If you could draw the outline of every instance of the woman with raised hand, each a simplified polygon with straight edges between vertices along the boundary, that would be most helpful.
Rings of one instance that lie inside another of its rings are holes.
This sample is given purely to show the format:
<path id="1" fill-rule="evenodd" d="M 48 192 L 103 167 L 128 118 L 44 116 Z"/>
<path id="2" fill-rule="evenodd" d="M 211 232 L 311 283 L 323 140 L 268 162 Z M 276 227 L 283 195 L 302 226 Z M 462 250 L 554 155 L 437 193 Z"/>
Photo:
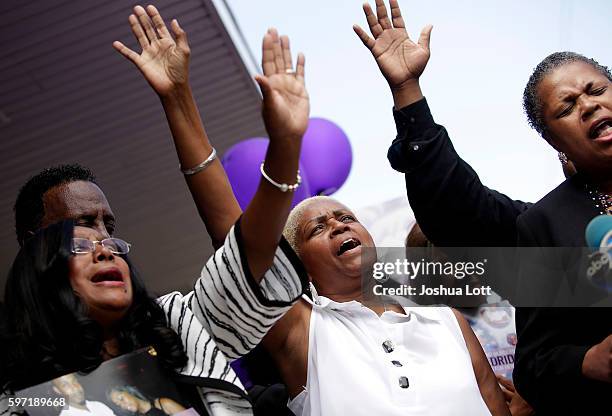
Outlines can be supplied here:
<path id="1" fill-rule="evenodd" d="M 166 114 L 182 170 L 197 207 L 215 246 L 224 240 L 241 213 L 226 175 L 206 134 L 189 85 L 189 63 L 190 51 L 186 34 L 175 18 L 170 25 L 176 40 L 172 37 L 155 6 L 136 6 L 128 21 L 143 51 L 138 54 L 117 41 L 112 45 L 136 66 L 159 97 Z M 262 112 L 270 143 L 262 170 L 262 180 L 256 194 L 239 222 L 240 241 L 234 249 L 241 249 L 241 260 L 249 265 L 247 281 L 261 283 L 261 274 L 270 267 L 274 251 L 277 247 L 295 187 L 299 186 L 298 157 L 301 140 L 308 122 L 309 101 L 304 82 L 304 56 L 299 54 L 294 69 L 288 38 L 279 36 L 275 29 L 270 29 L 264 37 L 262 45 L 262 63 L 263 75 L 256 77 L 264 98 Z M 262 281 L 262 291 L 269 300 L 257 298 L 256 308 L 267 308 L 273 319 L 248 303 L 235 301 L 235 294 L 217 290 L 220 285 L 209 279 L 203 279 L 208 301 L 217 306 L 213 309 L 222 312 L 224 319 L 209 319 L 203 302 L 191 302 L 189 295 L 183 298 L 176 292 L 164 301 L 185 306 L 189 304 L 195 315 L 217 342 L 217 346 L 229 360 L 243 356 L 259 342 L 271 324 L 298 294 L 301 289 L 279 275 Z M 226 363 L 222 378 L 239 383 L 224 358 L 216 357 Z M 281 262 L 290 262 L 291 256 L 277 259 L 278 267 L 271 268 L 277 273 L 285 268 Z M 226 281 L 231 282 L 230 275 L 225 275 Z M 251 322 L 253 314 L 257 322 Z"/>
<path id="2" fill-rule="evenodd" d="M 295 187 L 299 186 L 298 159 L 291 156 L 297 154 L 308 122 L 309 100 L 304 84 L 304 56 L 299 54 L 294 69 L 288 37 L 280 37 L 275 29 L 270 29 L 263 38 L 262 63 L 263 75 L 256 77 L 264 98 L 262 112 L 270 142 L 262 172 L 262 180 L 256 194 L 239 222 L 242 237 L 236 247 L 241 249 L 241 260 L 248 263 L 249 281 L 261 282 L 261 290 L 271 299 L 274 293 L 281 298 L 268 301 L 257 299 L 274 312 L 274 319 L 278 319 L 276 312 L 288 306 L 287 301 L 295 298 L 300 288 L 293 285 L 285 289 L 288 282 L 278 276 L 277 289 L 271 283 L 271 279 L 260 280 L 262 271 L 269 267 L 270 257 L 278 243 Z M 215 247 L 224 241 L 241 213 L 226 175 L 206 134 L 189 85 L 189 63 L 190 51 L 186 34 L 175 19 L 170 25 L 176 40 L 172 37 L 155 6 L 136 7 L 128 20 L 142 50 L 139 55 L 118 41 L 112 45 L 136 66 L 159 97 L 166 114 L 183 173 L 198 209 Z M 217 342 L 217 346 L 230 361 L 243 355 L 256 345 L 265 333 L 258 322 L 264 321 L 266 329 L 273 321 L 255 307 L 256 322 L 252 322 L 252 307 L 232 302 L 232 294 L 218 291 L 209 279 L 203 279 L 209 302 L 230 307 L 216 306 L 214 310 L 221 310 L 224 316 L 234 320 L 231 325 L 222 320 L 206 319 L 206 308 L 177 293 L 169 297 L 175 304 L 188 305 Z M 269 208 L 271 203 L 282 208 L 280 214 Z M 222 376 L 230 375 L 239 384 L 228 366 Z M 284 159 L 286 163 L 281 165 L 272 161 Z M 271 268 L 277 273 L 286 266 Z M 281 260 L 287 262 L 293 258 L 289 255 Z M 225 275 L 227 281 L 231 281 L 231 275 Z"/>
<path id="3" fill-rule="evenodd" d="M 93 369 L 103 361 L 151 344 L 160 349 L 160 356 L 177 375 L 178 381 L 200 387 L 207 411 L 212 414 L 251 414 L 252 410 L 244 391 L 228 360 L 242 356 L 258 344 L 269 329 L 302 293 L 304 277 L 299 262 L 281 235 L 295 190 L 300 182 L 298 163 L 301 141 L 308 122 L 309 100 L 304 85 L 304 58 L 300 54 L 294 71 L 287 39 L 280 39 L 275 30 L 268 31 L 263 40 L 263 75 L 256 77 L 263 93 L 263 115 L 270 143 L 262 169 L 262 180 L 251 203 L 242 216 L 226 177 L 205 135 L 187 81 L 189 50 L 185 33 L 175 20 L 172 24 L 173 38 L 156 9 L 137 6 L 129 19 L 133 32 L 143 49 L 141 55 L 116 42 L 115 47 L 138 67 L 160 95 L 170 123 L 182 168 L 208 230 L 219 249 L 207 262 L 191 293 L 185 296 L 175 291 L 152 303 L 124 257 L 126 251 L 92 229 L 62 225 L 42 230 L 20 252 L 9 276 L 6 311 L 10 333 L 20 335 L 15 351 L 23 353 L 20 359 L 12 361 L 10 371 L 1 375 L 3 389 L 13 391 L 69 372 Z M 9 412 L 7 396 L 0 399 L 0 413 Z M 71 335 L 64 340 L 52 328 Z M 49 273 L 57 284 L 49 286 Z M 43 310 L 48 319 L 38 319 Z M 77 343 L 65 342 L 69 339 L 79 339 Z"/>
<path id="4" fill-rule="evenodd" d="M 311 298 L 303 297 L 266 335 L 263 344 L 273 357 L 291 395 L 290 408 L 298 416 L 347 414 L 356 415 L 508 415 L 509 411 L 494 375 L 476 337 L 463 317 L 449 308 L 404 308 L 392 303 L 374 304 L 367 302 L 362 285 L 362 271 L 368 268 L 366 250 L 374 247 L 373 239 L 349 208 L 328 197 L 314 197 L 301 202 L 290 212 L 284 234 L 304 265 L 311 282 Z M 368 5 L 364 7 L 370 24 L 372 13 Z M 422 43 L 428 43 L 429 29 L 422 36 Z M 379 14 L 384 14 L 384 4 L 378 4 Z M 421 48 L 413 48 L 417 54 L 426 54 Z M 394 15 L 394 21 L 401 21 L 401 15 Z M 388 38 L 389 45 L 398 39 Z"/>
<path id="5" fill-rule="evenodd" d="M 329 198 L 313 198 L 305 201 L 293 210 L 284 232 L 293 248 L 297 251 L 313 283 L 313 300 L 301 299 L 274 326 L 264 340 L 264 346 L 273 356 L 292 397 L 290 408 L 298 415 L 341 414 L 403 414 L 413 412 L 417 414 L 489 414 L 489 408 L 495 414 L 505 414 L 506 409 L 499 388 L 475 337 L 464 320 L 450 310 L 404 309 L 396 305 L 378 307 L 362 305 L 360 272 L 361 268 L 360 246 L 374 246 L 370 235 L 357 221 L 349 209 Z M 287 41 L 283 38 L 278 43 L 275 31 L 270 31 L 264 40 L 263 62 L 264 73 L 272 82 L 274 74 L 286 77 L 291 68 Z M 190 146 L 202 146 L 206 140 L 204 134 L 178 134 L 179 129 L 171 127 L 182 165 Z M 222 207 L 233 202 L 233 198 L 226 198 L 229 188 L 217 189 L 198 188 L 191 183 L 192 192 L 205 192 Z M 120 44 L 114 45 L 140 68 L 154 88 L 156 84 L 147 74 L 146 60 L 142 61 Z M 171 126 L 175 123 L 185 126 L 187 131 L 190 125 L 173 116 L 164 92 L 158 89 Z M 417 334 L 422 346 L 412 345 L 412 336 L 391 336 L 375 341 L 388 330 Z M 207 203 L 200 206 L 200 211 L 208 225 L 209 231 L 218 227 L 206 213 L 213 205 Z M 258 78 L 266 101 L 273 93 L 263 78 Z M 432 376 L 445 366 L 454 370 L 441 378 Z M 297 80 L 302 78 L 301 57 L 298 61 Z M 220 233 L 224 232 L 223 220 L 217 218 Z M 433 400 L 440 395 L 447 396 L 447 401 Z M 268 111 L 264 105 L 264 118 L 268 118 Z M 244 314 L 253 314 L 252 310 L 245 308 Z M 178 25 L 173 21 L 173 29 L 178 32 Z M 272 48 L 265 48 L 271 42 L 276 45 Z M 222 187 L 229 186 L 225 177 Z M 154 14 L 154 10 L 148 7 L 147 12 Z M 270 132 L 275 129 L 268 122 Z M 279 81 L 292 80 L 278 77 Z M 158 43 L 151 52 L 157 51 Z M 404 372 L 410 367 L 410 374 Z"/>
<path id="6" fill-rule="evenodd" d="M 377 0 L 378 17 L 370 12 L 367 19 L 375 40 L 358 28 L 357 33 L 372 53 L 383 75 L 389 81 L 395 104 L 394 114 L 399 134 L 389 149 L 388 156 L 393 168 L 405 173 L 408 197 L 420 224 L 433 243 L 442 246 L 492 246 L 585 247 L 585 227 L 593 218 L 612 211 L 612 72 L 594 60 L 573 52 L 556 52 L 546 57 L 536 66 L 524 90 L 523 105 L 529 123 L 559 155 L 567 179 L 536 204 L 515 201 L 483 185 L 474 170 L 458 156 L 445 129 L 435 123 L 419 86 L 419 78 L 429 58 L 428 29 L 416 45 L 408 39 L 396 0 L 391 0 L 392 23 L 387 17 L 382 0 Z M 609 397 L 612 390 L 612 308 L 564 308 L 542 307 L 538 308 L 517 308 L 518 343 L 513 377 L 518 391 L 539 414 L 598 414 L 609 406 Z M 560 273 L 558 280 L 550 282 L 548 290 L 540 292 L 553 294 L 563 286 L 564 276 Z M 524 282 L 543 282 L 542 276 L 527 275 Z"/>

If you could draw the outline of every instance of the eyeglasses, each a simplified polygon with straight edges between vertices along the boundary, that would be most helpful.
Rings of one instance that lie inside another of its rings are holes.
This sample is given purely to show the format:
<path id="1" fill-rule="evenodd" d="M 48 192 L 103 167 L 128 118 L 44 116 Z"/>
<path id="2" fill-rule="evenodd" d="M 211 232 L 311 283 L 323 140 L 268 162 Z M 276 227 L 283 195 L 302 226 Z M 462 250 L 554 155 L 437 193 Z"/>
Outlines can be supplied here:
<path id="1" fill-rule="evenodd" d="M 72 239 L 72 253 L 77 254 L 82 254 L 93 253 L 96 248 L 96 244 L 100 244 L 109 250 L 114 254 L 127 254 L 129 251 L 131 246 L 132 245 L 121 239 L 117 238 L 109 238 L 98 241 L 94 241 L 84 238 L 78 238 L 76 237 Z"/>

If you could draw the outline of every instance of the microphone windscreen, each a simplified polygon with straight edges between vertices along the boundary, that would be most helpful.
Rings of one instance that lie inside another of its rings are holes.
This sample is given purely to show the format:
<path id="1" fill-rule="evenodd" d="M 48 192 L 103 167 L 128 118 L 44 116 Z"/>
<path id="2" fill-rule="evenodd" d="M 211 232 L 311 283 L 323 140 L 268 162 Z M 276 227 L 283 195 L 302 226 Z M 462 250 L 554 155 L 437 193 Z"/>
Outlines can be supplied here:
<path id="1" fill-rule="evenodd" d="M 585 238 L 588 246 L 594 248 L 599 248 L 603 239 L 606 235 L 612 231 L 612 215 L 599 215 L 591 220 L 586 228 L 585 234 Z"/>

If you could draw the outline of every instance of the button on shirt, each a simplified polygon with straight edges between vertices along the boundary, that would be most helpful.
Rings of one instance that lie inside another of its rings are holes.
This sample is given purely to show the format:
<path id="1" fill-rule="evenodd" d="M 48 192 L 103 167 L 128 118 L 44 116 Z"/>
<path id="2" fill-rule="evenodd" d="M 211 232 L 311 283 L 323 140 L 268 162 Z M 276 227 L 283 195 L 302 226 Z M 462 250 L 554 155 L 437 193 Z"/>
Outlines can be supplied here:
<path id="1" fill-rule="evenodd" d="M 319 295 L 311 313 L 307 383 L 304 391 L 290 402 L 289 408 L 298 416 L 340 415 L 344 414 L 369 416 L 376 414 L 393 416 L 452 415 L 480 416 L 491 415 L 480 394 L 467 348 L 455 316 L 449 308 L 418 307 L 405 308 L 406 316 L 390 310 L 381 316 L 356 301 L 339 303 Z"/>

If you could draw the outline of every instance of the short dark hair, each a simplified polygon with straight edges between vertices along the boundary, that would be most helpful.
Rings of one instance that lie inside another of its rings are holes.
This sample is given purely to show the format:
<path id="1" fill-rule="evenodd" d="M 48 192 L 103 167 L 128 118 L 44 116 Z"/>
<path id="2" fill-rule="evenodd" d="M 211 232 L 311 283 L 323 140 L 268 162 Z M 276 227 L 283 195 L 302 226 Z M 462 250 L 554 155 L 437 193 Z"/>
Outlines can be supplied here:
<path id="1" fill-rule="evenodd" d="M 558 68 L 569 63 L 580 61 L 589 64 L 607 78 L 612 81 L 612 74 L 608 67 L 601 65 L 595 60 L 574 52 L 567 51 L 563 52 L 556 52 L 549 55 L 537 65 L 529 79 L 523 94 L 523 107 L 528 119 L 529 125 L 539 133 L 544 138 L 546 127 L 543 119 L 542 110 L 542 103 L 537 93 L 537 89 L 542 80 L 553 71 Z"/>
<path id="2" fill-rule="evenodd" d="M 84 181 L 96 183 L 96 179 L 91 170 L 78 164 L 66 164 L 48 168 L 31 177 L 19 191 L 14 207 L 15 217 L 15 230 L 18 242 L 22 246 L 28 231 L 35 231 L 41 227 L 42 219 L 45 213 L 44 210 L 43 197 L 46 192 L 55 187 L 68 183 L 79 181 Z"/>

